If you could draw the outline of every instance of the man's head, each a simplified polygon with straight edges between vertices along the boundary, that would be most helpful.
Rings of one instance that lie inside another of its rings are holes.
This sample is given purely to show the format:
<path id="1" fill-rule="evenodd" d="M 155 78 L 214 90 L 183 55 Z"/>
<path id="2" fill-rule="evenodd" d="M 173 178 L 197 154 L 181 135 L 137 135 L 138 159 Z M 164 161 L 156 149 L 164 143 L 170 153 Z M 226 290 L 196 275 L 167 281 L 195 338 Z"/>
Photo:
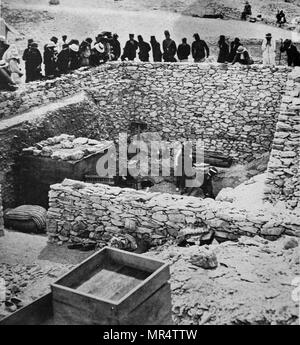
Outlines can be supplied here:
<path id="1" fill-rule="evenodd" d="M 119 37 L 118 34 L 114 33 L 116 34 L 113 34 L 113 38 L 116 39 L 120 38 Z"/>
<path id="2" fill-rule="evenodd" d="M 28 49 L 34 41 L 33 39 L 28 39 L 28 44 L 27 42 Z"/>
<path id="3" fill-rule="evenodd" d="M 273 34 L 270 33 L 266 34 L 266 38 L 267 40 L 271 40 L 272 39 L 272 35 Z"/>
<path id="4" fill-rule="evenodd" d="M 198 33 L 195 33 L 193 36 L 196 41 L 200 41 L 200 37 Z"/>
<path id="5" fill-rule="evenodd" d="M 166 31 L 165 29 L 164 34 L 167 39 L 170 38 L 170 33 L 167 29 Z"/>
<path id="6" fill-rule="evenodd" d="M 134 40 L 134 34 L 129 34 L 129 38 L 130 40 Z"/>
<path id="7" fill-rule="evenodd" d="M 141 42 L 139 43 L 143 42 L 143 37 L 140 35 L 137 36 L 139 42 Z"/>
<path id="8" fill-rule="evenodd" d="M 38 48 L 38 43 L 34 42 L 31 43 L 31 48 L 36 49 Z"/>
<path id="9" fill-rule="evenodd" d="M 85 41 L 89 44 L 91 45 L 93 41 L 92 38 L 88 38 L 90 37 L 86 38 L 86 40 Z"/>
<path id="10" fill-rule="evenodd" d="M 63 35 L 62 38 L 63 42 L 66 42 L 67 38 L 67 35 Z"/>
<path id="11" fill-rule="evenodd" d="M 54 36 L 49 40 L 53 42 L 54 42 L 55 46 L 58 42 L 58 38 Z"/>
<path id="12" fill-rule="evenodd" d="M 182 41 L 183 44 L 186 44 L 187 42 L 187 38 L 183 38 Z"/>

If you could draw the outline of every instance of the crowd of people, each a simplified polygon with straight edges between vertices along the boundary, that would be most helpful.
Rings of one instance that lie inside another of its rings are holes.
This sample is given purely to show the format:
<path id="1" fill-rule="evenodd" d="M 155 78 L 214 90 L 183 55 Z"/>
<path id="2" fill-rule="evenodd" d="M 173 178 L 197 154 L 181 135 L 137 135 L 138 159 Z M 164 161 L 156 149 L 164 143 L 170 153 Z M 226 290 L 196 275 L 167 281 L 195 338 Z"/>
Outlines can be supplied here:
<path id="1" fill-rule="evenodd" d="M 21 82 L 22 72 L 20 67 L 21 57 L 25 62 L 26 83 L 39 80 L 53 78 L 85 66 L 98 66 L 109 61 L 133 61 L 138 57 L 140 61 L 145 62 L 150 61 L 151 50 L 153 62 L 187 62 L 191 57 L 196 64 L 206 61 L 210 55 L 209 45 L 202 39 L 198 33 L 194 33 L 192 45 L 188 43 L 187 38 L 183 38 L 181 43 L 177 46 L 176 42 L 171 37 L 170 33 L 167 29 L 164 33 L 165 37 L 161 45 L 157 40 L 155 36 L 151 36 L 150 43 L 146 42 L 140 34 L 135 40 L 135 35 L 131 34 L 122 51 L 118 35 L 110 32 L 103 32 L 94 39 L 87 38 L 81 42 L 75 39 L 68 40 L 68 36 L 64 35 L 59 39 L 53 36 L 45 46 L 42 54 L 37 43 L 32 39 L 28 39 L 28 46 L 20 57 L 16 45 L 7 45 L 4 37 L 0 37 L 0 89 L 15 90 Z M 235 38 L 231 43 L 225 36 L 221 35 L 218 42 L 219 53 L 216 62 L 249 65 L 254 63 L 247 48 L 243 46 L 239 38 Z M 267 34 L 262 44 L 263 65 L 275 66 L 276 48 L 276 43 L 271 34 Z M 279 51 L 287 53 L 289 66 L 300 66 L 300 55 L 296 47 L 291 40 L 284 40 Z"/>

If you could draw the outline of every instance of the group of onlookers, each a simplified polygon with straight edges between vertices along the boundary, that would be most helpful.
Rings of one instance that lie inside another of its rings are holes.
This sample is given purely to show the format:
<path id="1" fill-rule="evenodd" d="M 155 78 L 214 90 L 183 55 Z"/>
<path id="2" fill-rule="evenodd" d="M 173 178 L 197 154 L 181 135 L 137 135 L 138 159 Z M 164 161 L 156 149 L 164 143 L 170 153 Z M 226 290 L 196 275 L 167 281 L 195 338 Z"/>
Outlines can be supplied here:
<path id="1" fill-rule="evenodd" d="M 75 39 L 68 41 L 66 35 L 62 36 L 61 40 L 53 36 L 44 47 L 43 56 L 37 43 L 30 39 L 22 57 L 25 62 L 26 82 L 53 78 L 85 66 L 98 66 L 108 61 L 126 60 L 133 61 L 138 57 L 140 61 L 145 62 L 150 61 L 150 51 L 154 62 L 187 62 L 191 57 L 195 63 L 204 62 L 210 55 L 210 49 L 206 42 L 200 38 L 198 32 L 193 35 L 194 39 L 191 46 L 184 37 L 178 46 L 171 37 L 168 30 L 164 31 L 165 38 L 161 45 L 153 35 L 148 44 L 140 34 L 135 41 L 135 34 L 130 34 L 122 53 L 118 35 L 107 32 L 103 32 L 94 39 L 88 38 L 81 42 Z M 0 88 L 4 89 L 15 90 L 21 81 L 22 73 L 20 67 L 20 57 L 16 45 L 7 45 L 4 37 L 0 37 Z M 252 64 L 253 60 L 248 51 L 242 44 L 239 38 L 235 38 L 231 43 L 221 34 L 218 43 L 219 52 L 217 62 L 248 65 Z M 269 66 L 275 66 L 276 48 L 276 43 L 271 34 L 267 34 L 262 44 L 263 64 Z M 280 52 L 286 52 L 289 66 L 300 66 L 300 55 L 296 47 L 291 40 L 285 40 L 280 47 Z M 42 73 L 44 63 L 44 76 Z"/>

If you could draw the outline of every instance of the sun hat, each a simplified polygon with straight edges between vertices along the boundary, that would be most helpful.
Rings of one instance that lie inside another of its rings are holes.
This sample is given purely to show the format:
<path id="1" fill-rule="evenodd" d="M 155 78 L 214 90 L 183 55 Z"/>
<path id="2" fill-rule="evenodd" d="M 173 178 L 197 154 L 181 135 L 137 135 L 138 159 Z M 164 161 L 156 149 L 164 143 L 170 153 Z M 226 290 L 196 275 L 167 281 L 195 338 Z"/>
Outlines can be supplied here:
<path id="1" fill-rule="evenodd" d="M 51 41 L 47 44 L 47 48 L 52 48 L 56 47 L 55 43 L 52 41 Z"/>
<path id="2" fill-rule="evenodd" d="M 79 46 L 75 44 L 71 44 L 69 47 L 72 51 L 77 52 L 79 51 Z"/>
<path id="3" fill-rule="evenodd" d="M 237 53 L 242 53 L 246 50 L 245 47 L 241 46 L 240 45 L 237 49 Z"/>
<path id="4" fill-rule="evenodd" d="M 105 48 L 104 45 L 100 42 L 98 43 L 93 47 L 100 53 L 104 53 L 105 52 Z"/>
<path id="5" fill-rule="evenodd" d="M 4 68 L 8 67 L 8 63 L 4 60 L 0 60 L 0 68 Z"/>
<path id="6" fill-rule="evenodd" d="M 218 170 L 214 167 L 211 167 L 209 170 L 208 175 L 210 176 L 218 174 Z"/>

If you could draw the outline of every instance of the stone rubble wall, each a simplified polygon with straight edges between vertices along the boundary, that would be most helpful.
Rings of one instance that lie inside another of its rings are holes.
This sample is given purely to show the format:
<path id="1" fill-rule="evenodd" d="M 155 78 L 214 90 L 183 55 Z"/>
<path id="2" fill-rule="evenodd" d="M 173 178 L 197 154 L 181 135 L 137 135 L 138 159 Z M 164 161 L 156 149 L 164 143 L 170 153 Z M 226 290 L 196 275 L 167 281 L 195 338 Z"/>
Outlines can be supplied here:
<path id="1" fill-rule="evenodd" d="M 3 236 L 4 236 L 4 223 L 3 214 L 2 199 L 2 195 L 1 184 L 0 187 L 0 237 Z"/>
<path id="2" fill-rule="evenodd" d="M 300 68 L 295 68 L 289 76 L 286 93 L 282 101 L 281 111 L 278 120 L 270 158 L 268 166 L 268 175 L 266 183 L 267 187 L 265 193 L 266 199 L 274 203 L 280 201 L 284 201 L 289 207 L 297 209 L 300 215 L 300 125 Z"/>
<path id="3" fill-rule="evenodd" d="M 249 68 L 242 66 L 226 66 L 218 64 L 142 63 L 109 63 L 102 66 L 81 71 L 77 71 L 73 74 L 41 83 L 32 83 L 16 93 L 6 92 L 0 94 L 0 119 L 23 112 L 33 107 L 42 105 L 83 90 L 89 92 L 99 106 L 99 115 L 109 139 L 117 138 L 120 131 L 128 131 L 132 120 L 139 119 L 147 123 L 149 131 L 158 131 L 166 140 L 203 139 L 207 148 L 212 151 L 219 151 L 239 161 L 250 160 L 270 150 L 281 102 L 281 93 L 284 92 L 289 68 L 280 66 L 276 72 L 259 65 L 254 65 Z"/>
<path id="4" fill-rule="evenodd" d="M 132 189 L 123 189 L 100 184 L 95 185 L 71 180 L 66 180 L 61 184 L 52 185 L 49 194 L 49 208 L 47 216 L 47 229 L 50 242 L 95 242 L 104 246 L 115 234 L 129 234 L 136 238 L 147 240 L 156 245 L 161 244 L 169 238 L 175 238 L 180 230 L 188 226 L 203 228 L 203 233 L 207 233 L 210 229 L 215 230 L 217 236 L 226 239 L 235 240 L 242 235 L 253 236 L 258 235 L 271 239 L 275 239 L 284 234 L 300 237 L 300 214 L 291 213 L 278 213 L 269 208 L 249 212 L 244 209 L 238 209 L 226 202 L 218 202 L 211 199 L 201 199 L 168 194 L 154 193 L 149 193 Z"/>

